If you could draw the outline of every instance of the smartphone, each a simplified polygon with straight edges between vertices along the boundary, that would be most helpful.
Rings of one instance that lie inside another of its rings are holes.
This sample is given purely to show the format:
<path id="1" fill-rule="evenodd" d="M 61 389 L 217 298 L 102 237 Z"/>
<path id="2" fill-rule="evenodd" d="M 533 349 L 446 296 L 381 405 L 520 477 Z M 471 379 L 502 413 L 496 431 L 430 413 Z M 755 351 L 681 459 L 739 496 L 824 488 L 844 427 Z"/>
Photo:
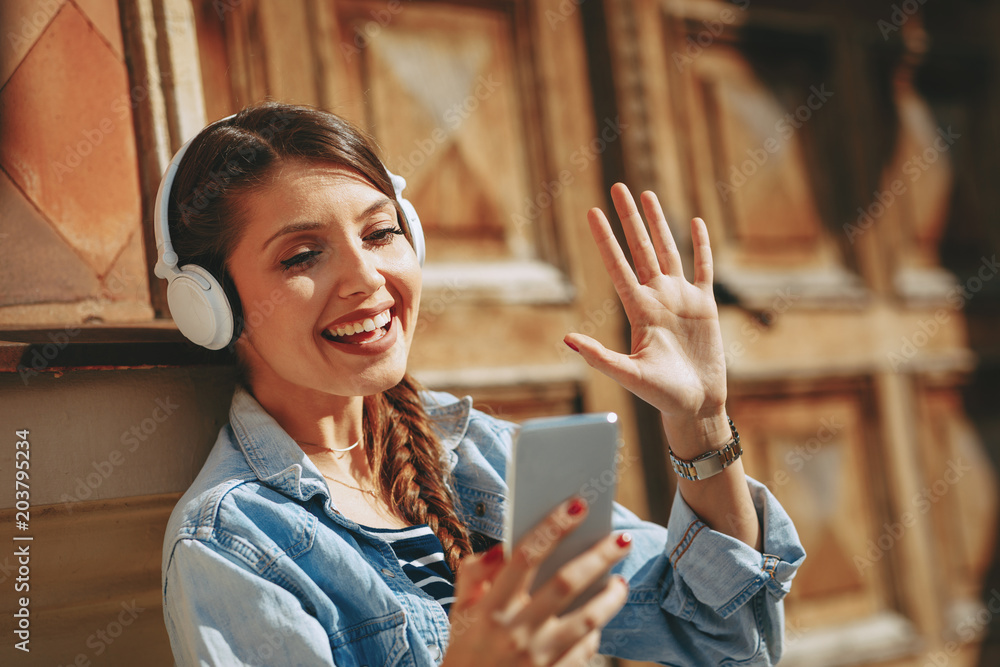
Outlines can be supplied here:
<path id="1" fill-rule="evenodd" d="M 610 412 L 525 420 L 514 438 L 511 461 L 507 471 L 510 505 L 505 522 L 505 549 L 509 558 L 513 547 L 559 504 L 575 495 L 581 495 L 588 504 L 588 514 L 582 523 L 565 536 L 539 568 L 532 590 L 541 586 L 564 564 L 592 546 L 610 533 L 617 476 L 617 461 L 621 438 L 617 414 Z M 606 577 L 589 587 L 567 611 L 577 608 L 606 585 Z M 537 537 L 534 548 L 545 549 L 548 536 Z"/>

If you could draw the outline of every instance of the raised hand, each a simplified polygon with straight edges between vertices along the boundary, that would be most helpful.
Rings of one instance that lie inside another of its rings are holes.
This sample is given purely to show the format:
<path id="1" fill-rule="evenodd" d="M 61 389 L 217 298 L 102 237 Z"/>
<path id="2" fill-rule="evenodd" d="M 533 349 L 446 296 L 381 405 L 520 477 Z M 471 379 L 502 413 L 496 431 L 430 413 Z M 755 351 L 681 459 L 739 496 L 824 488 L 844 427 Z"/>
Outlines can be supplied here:
<path id="1" fill-rule="evenodd" d="M 621 220 L 636 269 L 630 267 L 603 211 L 591 208 L 588 215 L 591 232 L 631 325 L 631 354 L 625 354 L 610 350 L 594 339 L 579 333 L 568 334 L 564 339 L 567 345 L 577 350 L 588 363 L 661 411 L 665 423 L 714 418 L 722 414 L 727 396 L 725 360 L 717 309 L 713 293 L 713 264 L 707 229 L 703 220 L 696 218 L 691 222 L 694 251 L 694 283 L 688 282 L 683 274 L 680 256 L 655 193 L 642 192 L 641 199 L 649 229 L 648 233 L 632 196 L 625 184 L 617 183 L 611 189 L 612 198 Z"/>

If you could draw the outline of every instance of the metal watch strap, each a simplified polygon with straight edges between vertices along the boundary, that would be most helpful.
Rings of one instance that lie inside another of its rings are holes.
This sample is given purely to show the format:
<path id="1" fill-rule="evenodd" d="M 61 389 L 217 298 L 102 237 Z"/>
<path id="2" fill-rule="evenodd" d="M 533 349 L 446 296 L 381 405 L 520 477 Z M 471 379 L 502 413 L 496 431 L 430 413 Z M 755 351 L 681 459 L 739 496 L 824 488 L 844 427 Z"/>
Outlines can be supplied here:
<path id="1" fill-rule="evenodd" d="M 669 455 L 673 469 L 679 476 L 692 481 L 704 480 L 721 472 L 739 458 L 743 452 L 740 442 L 740 436 L 731 418 L 727 417 L 732 434 L 732 439 L 721 449 L 708 451 L 691 460 L 684 460 L 677 458 L 668 446 Z"/>

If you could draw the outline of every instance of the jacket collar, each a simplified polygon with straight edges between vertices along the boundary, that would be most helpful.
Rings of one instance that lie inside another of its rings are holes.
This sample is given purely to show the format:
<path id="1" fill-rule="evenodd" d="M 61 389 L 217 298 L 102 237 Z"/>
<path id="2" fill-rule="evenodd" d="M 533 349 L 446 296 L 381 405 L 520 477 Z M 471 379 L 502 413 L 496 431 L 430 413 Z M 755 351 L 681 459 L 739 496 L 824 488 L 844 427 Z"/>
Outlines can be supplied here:
<path id="1" fill-rule="evenodd" d="M 251 469 L 261 482 L 299 500 L 306 500 L 318 492 L 327 493 L 326 484 L 319 470 L 298 445 L 243 386 L 237 385 L 230 408 L 230 422 L 235 438 Z M 465 435 L 469 423 L 472 400 L 468 395 L 456 401 L 452 395 L 440 392 L 421 392 L 421 400 L 448 457 L 454 461 L 454 451 Z"/>

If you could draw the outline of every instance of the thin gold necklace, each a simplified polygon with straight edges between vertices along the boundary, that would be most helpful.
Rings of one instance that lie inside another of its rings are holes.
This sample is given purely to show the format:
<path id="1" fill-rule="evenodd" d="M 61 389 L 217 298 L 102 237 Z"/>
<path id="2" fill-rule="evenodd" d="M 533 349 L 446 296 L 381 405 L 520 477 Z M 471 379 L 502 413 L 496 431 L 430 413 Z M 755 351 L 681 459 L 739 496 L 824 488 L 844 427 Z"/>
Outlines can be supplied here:
<path id="1" fill-rule="evenodd" d="M 325 474 L 322 476 L 331 481 L 333 481 L 346 487 L 360 492 L 366 494 L 370 495 L 373 500 L 376 500 L 377 498 L 375 491 L 371 490 L 363 489 L 359 487 L 350 485 L 340 480 L 331 477 Z"/>
<path id="2" fill-rule="evenodd" d="M 327 451 L 340 453 L 345 452 L 352 450 L 360 445 L 363 439 L 360 439 L 350 446 L 345 448 L 330 448 L 319 445 L 312 443 L 301 441 L 294 441 L 300 444 L 303 444 L 318 448 Z"/>

